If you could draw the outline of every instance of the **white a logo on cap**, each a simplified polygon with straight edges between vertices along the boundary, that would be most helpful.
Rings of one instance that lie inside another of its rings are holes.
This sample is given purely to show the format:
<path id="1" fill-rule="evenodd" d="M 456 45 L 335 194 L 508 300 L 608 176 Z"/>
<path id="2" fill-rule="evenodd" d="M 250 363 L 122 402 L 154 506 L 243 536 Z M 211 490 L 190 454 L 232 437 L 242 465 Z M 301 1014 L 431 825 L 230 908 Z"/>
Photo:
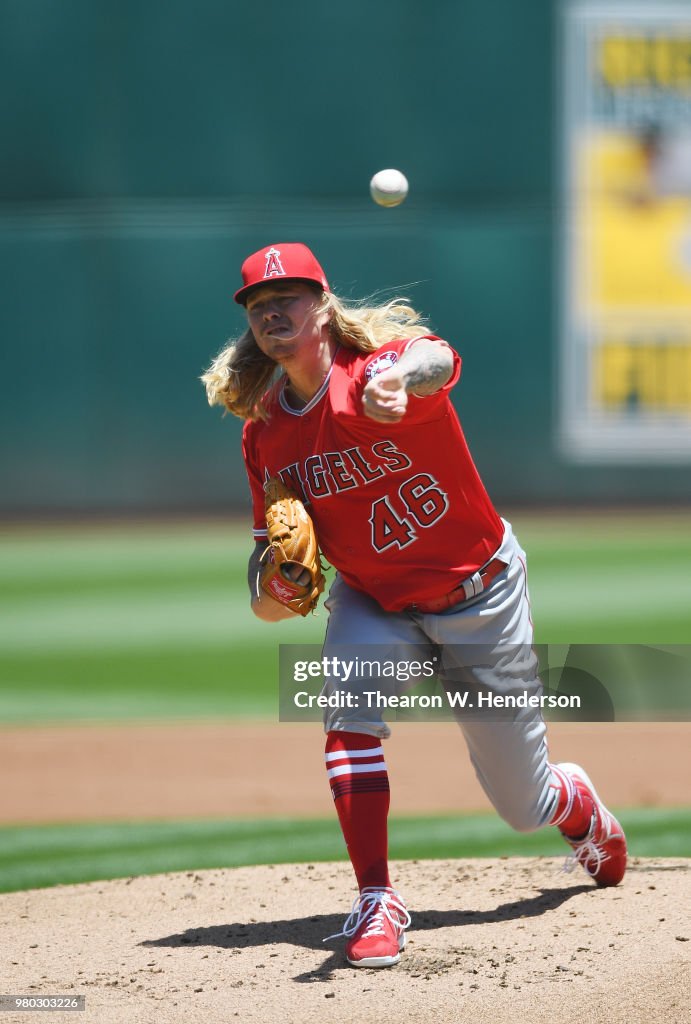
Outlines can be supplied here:
<path id="1" fill-rule="evenodd" d="M 285 276 L 285 271 L 280 260 L 280 251 L 272 247 L 265 254 L 265 258 L 266 262 L 264 274 L 264 279 L 277 276 Z"/>

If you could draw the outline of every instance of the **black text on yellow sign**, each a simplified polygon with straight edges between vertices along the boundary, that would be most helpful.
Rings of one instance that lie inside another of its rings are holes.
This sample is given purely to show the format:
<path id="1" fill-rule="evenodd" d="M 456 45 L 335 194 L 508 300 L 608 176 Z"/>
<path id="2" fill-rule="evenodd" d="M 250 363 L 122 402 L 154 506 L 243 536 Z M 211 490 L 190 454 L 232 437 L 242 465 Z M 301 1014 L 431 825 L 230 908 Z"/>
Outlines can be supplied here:
<path id="1" fill-rule="evenodd" d="M 662 342 L 649 342 L 618 340 L 604 340 L 593 352 L 592 374 L 593 398 L 596 405 L 610 411 L 641 410 L 691 414 L 691 338 L 686 341 Z"/>
<path id="2" fill-rule="evenodd" d="M 606 85 L 614 89 L 623 89 L 641 86 L 654 86 L 670 89 L 691 89 L 691 34 L 674 36 L 666 35 L 611 35 L 602 39 L 599 46 L 598 65 L 601 77 Z"/>

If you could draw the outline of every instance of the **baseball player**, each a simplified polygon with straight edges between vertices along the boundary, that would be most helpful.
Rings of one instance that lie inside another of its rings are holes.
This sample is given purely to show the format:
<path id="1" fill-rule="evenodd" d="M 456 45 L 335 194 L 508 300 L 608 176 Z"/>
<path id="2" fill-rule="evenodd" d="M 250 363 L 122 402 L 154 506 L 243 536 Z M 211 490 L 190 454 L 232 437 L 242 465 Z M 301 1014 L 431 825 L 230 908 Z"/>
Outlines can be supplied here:
<path id="1" fill-rule="evenodd" d="M 322 552 L 337 571 L 325 604 L 329 615 L 324 646 L 325 657 L 355 644 L 374 644 L 391 651 L 415 649 L 435 658 L 441 683 L 452 688 L 459 680 L 502 694 L 539 690 L 526 576 L 526 558 L 508 523 L 497 514 L 476 470 L 449 395 L 460 376 L 461 358 L 447 342 L 426 331 L 418 314 L 400 299 L 377 306 L 347 304 L 335 296 L 315 255 L 301 243 L 274 243 L 249 256 L 242 265 L 243 284 L 234 297 L 247 310 L 248 330 L 218 356 L 203 378 L 209 399 L 244 419 L 243 450 L 253 500 L 255 548 L 248 565 L 253 613 L 268 623 L 306 613 L 314 607 L 324 584 L 311 537 L 292 555 L 283 542 L 311 519 Z M 601 887 L 619 884 L 626 869 L 626 840 L 621 826 L 598 797 L 584 769 L 574 764 L 550 764 L 541 710 L 529 704 L 501 717 L 464 715 L 459 720 L 478 779 L 497 811 L 513 828 L 524 832 L 554 824 L 574 850 L 572 856 Z M 397 964 L 411 918 L 401 895 L 393 888 L 388 865 L 387 830 L 389 783 L 382 742 L 391 733 L 379 709 L 360 703 L 326 710 L 326 770 L 359 892 L 343 928 L 347 960 L 354 966 L 380 967 Z M 353 690 L 371 688 L 371 680 L 353 681 Z"/>

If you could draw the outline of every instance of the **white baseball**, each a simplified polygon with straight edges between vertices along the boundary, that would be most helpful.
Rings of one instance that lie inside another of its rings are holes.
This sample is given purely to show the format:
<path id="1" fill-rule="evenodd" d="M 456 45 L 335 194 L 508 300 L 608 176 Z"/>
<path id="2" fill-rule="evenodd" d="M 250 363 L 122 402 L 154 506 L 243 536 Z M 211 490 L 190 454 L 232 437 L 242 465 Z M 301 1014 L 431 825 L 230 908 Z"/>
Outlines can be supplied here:
<path id="1" fill-rule="evenodd" d="M 396 169 L 385 169 L 376 173 L 372 178 L 370 184 L 370 192 L 375 202 L 386 207 L 392 207 L 401 204 L 405 199 L 408 193 L 408 181 L 404 174 Z"/>

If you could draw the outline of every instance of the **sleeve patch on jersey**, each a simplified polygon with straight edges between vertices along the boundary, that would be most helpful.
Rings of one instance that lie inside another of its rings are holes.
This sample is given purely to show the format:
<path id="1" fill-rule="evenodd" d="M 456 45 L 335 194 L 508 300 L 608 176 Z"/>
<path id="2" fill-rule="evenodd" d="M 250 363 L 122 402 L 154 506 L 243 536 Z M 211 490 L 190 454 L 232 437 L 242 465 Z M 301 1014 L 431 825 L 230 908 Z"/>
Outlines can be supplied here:
<path id="1" fill-rule="evenodd" d="M 369 381 L 379 374 L 393 366 L 398 361 L 398 354 L 394 351 L 387 351 L 377 355 L 365 365 L 365 378 Z"/>

